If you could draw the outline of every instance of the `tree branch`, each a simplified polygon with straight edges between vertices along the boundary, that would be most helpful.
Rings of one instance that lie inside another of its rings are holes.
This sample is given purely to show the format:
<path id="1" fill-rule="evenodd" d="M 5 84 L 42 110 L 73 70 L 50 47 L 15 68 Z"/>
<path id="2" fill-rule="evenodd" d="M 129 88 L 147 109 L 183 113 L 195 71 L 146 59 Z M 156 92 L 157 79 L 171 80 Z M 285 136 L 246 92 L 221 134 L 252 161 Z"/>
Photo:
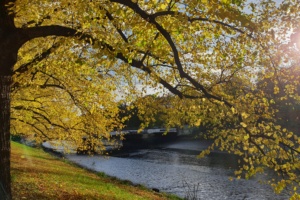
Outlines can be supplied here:
<path id="1" fill-rule="evenodd" d="M 11 120 L 19 121 L 25 124 L 29 125 L 35 129 L 39 132 L 46 138 L 49 140 L 53 139 L 51 138 L 50 138 L 46 135 L 48 134 L 45 134 L 42 130 L 35 126 L 35 124 L 30 123 L 20 119 L 15 118 L 11 118 Z"/>
<path id="2" fill-rule="evenodd" d="M 49 56 L 51 53 L 52 52 L 60 46 L 60 42 L 55 42 L 53 45 L 42 53 L 34 57 L 31 61 L 20 66 L 18 69 L 14 70 L 14 74 L 17 74 L 17 77 L 21 75 L 20 74 L 24 73 L 24 72 L 28 71 L 29 67 L 30 66 L 36 64 Z"/>
<path id="3" fill-rule="evenodd" d="M 134 3 L 130 1 L 115 0 L 111 0 L 111 2 L 116 2 L 126 6 L 130 8 L 136 12 L 138 14 L 146 21 L 154 25 L 167 41 L 169 44 L 173 52 L 174 58 L 174 60 L 177 66 L 180 76 L 181 77 L 186 79 L 199 90 L 203 92 L 207 98 L 212 99 L 218 100 L 218 101 L 222 102 L 229 107 L 230 107 L 234 106 L 223 98 L 214 95 L 208 92 L 205 87 L 190 76 L 184 71 L 179 57 L 179 53 L 175 44 L 172 39 L 170 34 L 157 22 L 153 16 L 148 14 L 139 7 L 137 3 Z"/>

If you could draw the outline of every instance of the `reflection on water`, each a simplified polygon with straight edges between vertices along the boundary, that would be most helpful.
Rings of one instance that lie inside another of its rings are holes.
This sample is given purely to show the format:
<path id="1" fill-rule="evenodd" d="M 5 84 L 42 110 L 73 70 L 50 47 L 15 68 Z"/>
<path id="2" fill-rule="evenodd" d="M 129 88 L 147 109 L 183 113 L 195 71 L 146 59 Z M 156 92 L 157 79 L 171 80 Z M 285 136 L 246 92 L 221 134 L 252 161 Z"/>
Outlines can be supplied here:
<path id="1" fill-rule="evenodd" d="M 233 176 L 233 172 L 237 167 L 237 163 L 238 157 L 218 152 L 211 153 L 211 155 L 201 159 L 195 159 L 200 150 L 192 148 L 194 141 L 183 144 L 182 143 L 174 144 L 158 148 L 130 151 L 121 154 L 116 157 L 108 157 L 96 156 L 90 157 L 86 156 L 68 155 L 67 158 L 81 165 L 89 168 L 93 170 L 105 172 L 106 174 L 120 178 L 120 179 L 129 180 L 137 184 L 142 184 L 150 188 L 156 188 L 162 191 L 175 194 L 184 197 L 190 188 L 197 185 L 197 196 L 199 199 L 214 200 L 219 200 L 228 199 L 232 200 L 247 199 L 259 200 L 268 199 L 289 199 L 283 195 L 279 196 L 275 195 L 272 190 L 268 185 L 261 185 L 255 180 L 241 180 L 233 179 L 233 181 L 229 181 L 229 177 Z"/>

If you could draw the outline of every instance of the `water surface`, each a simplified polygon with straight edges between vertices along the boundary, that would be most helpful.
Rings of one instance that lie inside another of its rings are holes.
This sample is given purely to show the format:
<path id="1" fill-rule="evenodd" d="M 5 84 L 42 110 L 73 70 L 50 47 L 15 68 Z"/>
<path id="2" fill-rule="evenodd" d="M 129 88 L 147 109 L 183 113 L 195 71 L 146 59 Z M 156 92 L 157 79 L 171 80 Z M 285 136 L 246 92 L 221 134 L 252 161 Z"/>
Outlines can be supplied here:
<path id="1" fill-rule="evenodd" d="M 229 180 L 229 178 L 234 176 L 233 172 L 237 165 L 237 157 L 219 152 L 215 152 L 210 156 L 200 159 L 196 159 L 198 152 L 209 145 L 198 141 L 178 141 L 173 143 L 149 149 L 134 150 L 123 153 L 115 157 L 67 155 L 68 159 L 88 168 L 96 171 L 103 172 L 109 175 L 125 180 L 129 180 L 136 184 L 141 184 L 151 188 L 155 188 L 165 192 L 172 193 L 184 197 L 190 192 L 197 195 L 198 199 L 215 200 L 222 200 L 226 199 L 235 200 L 245 199 L 260 200 L 277 200 L 288 199 L 287 194 L 275 195 L 272 189 L 267 185 L 260 184 L 257 179 L 248 180 L 238 179 Z"/>

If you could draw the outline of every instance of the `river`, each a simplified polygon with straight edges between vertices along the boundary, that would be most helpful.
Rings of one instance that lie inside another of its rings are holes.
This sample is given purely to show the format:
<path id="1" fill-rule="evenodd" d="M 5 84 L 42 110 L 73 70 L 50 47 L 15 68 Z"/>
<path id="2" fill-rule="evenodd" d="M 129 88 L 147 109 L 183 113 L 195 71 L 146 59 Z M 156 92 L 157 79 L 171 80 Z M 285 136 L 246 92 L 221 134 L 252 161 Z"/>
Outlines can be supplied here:
<path id="1" fill-rule="evenodd" d="M 257 177 L 250 180 L 238 179 L 234 178 L 230 181 L 230 177 L 234 177 L 233 171 L 237 168 L 237 157 L 220 152 L 213 152 L 211 155 L 201 159 L 197 159 L 197 154 L 202 150 L 207 147 L 208 143 L 200 141 L 178 141 L 166 144 L 146 149 L 132 150 L 124 152 L 115 156 L 89 156 L 72 154 L 66 155 L 66 158 L 86 168 L 113 176 L 123 180 L 128 180 L 136 184 L 141 184 L 149 188 L 155 188 L 161 191 L 174 194 L 184 198 L 189 194 L 199 199 L 212 200 L 276 200 L 289 199 L 287 194 L 276 195 L 269 185 L 261 184 Z"/>

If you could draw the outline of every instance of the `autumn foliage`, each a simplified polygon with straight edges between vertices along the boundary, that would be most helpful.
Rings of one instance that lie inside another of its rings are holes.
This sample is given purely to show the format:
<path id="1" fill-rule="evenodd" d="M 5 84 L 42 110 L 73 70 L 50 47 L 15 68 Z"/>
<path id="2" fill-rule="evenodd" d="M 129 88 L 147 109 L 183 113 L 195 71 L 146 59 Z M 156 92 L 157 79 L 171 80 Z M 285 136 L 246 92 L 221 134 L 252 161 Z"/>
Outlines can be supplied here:
<path id="1" fill-rule="evenodd" d="M 8 50 L 0 52 L 0 70 L 1 79 L 0 88 L 4 98 L 0 103 L 4 111 L 0 135 L 0 145 L 5 146 L 9 133 L 36 136 L 36 140 L 53 139 L 79 141 L 83 135 L 95 134 L 99 137 L 109 138 L 110 130 L 122 129 L 126 116 L 120 118 L 118 106 L 122 103 L 135 102 L 143 120 L 142 129 L 156 120 L 157 112 L 163 112 L 166 127 L 180 127 L 186 124 L 193 126 L 209 126 L 207 136 L 215 141 L 212 146 L 201 154 L 203 156 L 215 148 L 242 156 L 241 168 L 236 174 L 247 178 L 268 168 L 278 173 L 278 179 L 270 180 L 277 193 L 288 187 L 296 197 L 299 186 L 300 152 L 299 130 L 295 124 L 298 120 L 286 123 L 286 118 L 298 117 L 293 111 L 291 115 L 284 112 L 298 108 L 299 100 L 298 74 L 300 53 L 298 41 L 300 1 L 259 1 L 255 3 L 241 0 L 186 1 L 180 0 L 158 1 L 159 0 L 139 1 L 106 0 L 94 1 L 2 0 L 0 10 L 0 48 Z M 11 85 L 11 127 L 7 126 L 9 120 L 7 87 Z M 150 93 L 159 98 L 159 104 L 151 98 L 140 99 Z M 8 151 L 3 151 L 4 158 L 8 158 Z"/>

